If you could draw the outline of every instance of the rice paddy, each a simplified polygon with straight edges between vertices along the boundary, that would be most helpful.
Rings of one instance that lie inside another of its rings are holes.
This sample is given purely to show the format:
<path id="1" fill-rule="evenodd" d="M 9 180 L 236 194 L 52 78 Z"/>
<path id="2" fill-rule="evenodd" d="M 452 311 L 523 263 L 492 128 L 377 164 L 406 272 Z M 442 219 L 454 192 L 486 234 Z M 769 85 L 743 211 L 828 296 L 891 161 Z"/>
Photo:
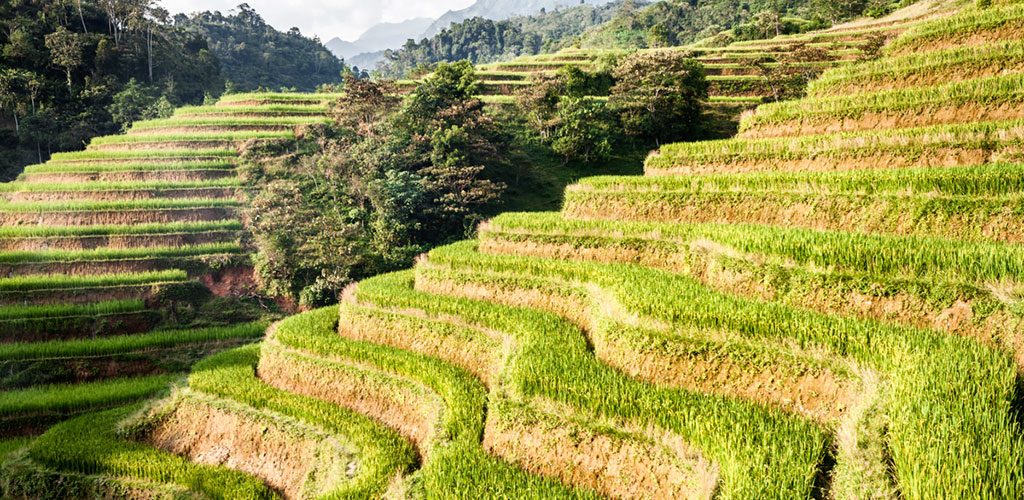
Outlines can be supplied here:
<path id="1" fill-rule="evenodd" d="M 949 16 L 921 14 L 793 38 L 840 50 L 856 47 L 864 33 L 899 33 L 882 58 L 827 70 L 806 99 L 760 106 L 744 123 L 748 132 L 788 123 L 840 122 L 886 111 L 926 116 L 942 104 L 954 117 L 925 125 L 892 120 L 864 128 L 846 121 L 837 131 L 776 127 L 769 136 L 665 145 L 647 159 L 645 176 L 589 177 L 569 186 L 559 212 L 502 214 L 481 225 L 474 239 L 436 248 L 418 259 L 415 268 L 374 277 L 349 287 L 337 305 L 300 313 L 276 323 L 165 329 L 69 339 L 0 342 L 0 367 L 91 360 L 128 365 L 135 356 L 215 344 L 221 352 L 194 365 L 186 380 L 175 367 L 134 377 L 27 388 L 8 380 L 0 413 L 19 417 L 54 410 L 60 418 L 34 439 L 0 444 L 4 472 L 28 465 L 53 476 L 138 484 L 141 489 L 215 498 L 908 498 L 1024 498 L 1024 434 L 1019 411 L 1024 355 L 1024 248 L 1023 116 L 990 117 L 986 109 L 1016 109 L 1021 67 L 1014 62 L 1015 41 L 991 41 L 1018 6 L 999 2 L 985 10 L 970 5 Z M 63 238 L 245 230 L 235 219 L 158 223 L 7 226 L 0 239 Z M 245 253 L 245 246 L 231 240 L 198 245 L 0 252 L 0 262 L 121 259 Z M 98 276 L 24 275 L 0 279 L 0 295 L 169 281 L 188 283 L 189 273 L 177 269 Z M 11 303 L 0 308 L 0 324 L 141 313 L 149 301 L 136 297 L 83 304 Z M 7 202 L 4 212 L 81 207 L 176 207 L 179 200 L 103 203 L 69 199 L 57 204 Z M 212 109 L 313 102 L 313 97 L 239 95 Z M 529 67 L 588 62 L 588 51 L 569 51 L 514 63 Z M 765 52 L 783 41 L 745 43 L 701 56 Z M 208 185 L 105 181 L 82 183 L 93 187 Z M 955 40 L 961 26 L 977 44 L 941 46 L 936 40 Z M 753 103 L 756 97 L 719 96 L 721 103 Z M 954 66 L 966 69 L 946 83 L 938 77 Z M 883 82 L 894 77 L 904 84 L 889 90 Z M 488 102 L 511 102 L 508 95 L 493 95 Z"/>
<path id="2" fill-rule="evenodd" d="M 103 495 L 151 488 L 142 483 L 179 478 L 184 484 L 163 491 L 188 491 L 190 485 L 234 499 L 238 488 L 249 488 L 261 499 L 274 496 L 262 483 L 235 471 L 188 465 L 188 461 L 167 453 L 138 452 L 146 446 L 123 438 L 116 428 L 126 405 L 168 392 L 171 385 L 183 383 L 182 373 L 203 356 L 256 341 L 269 325 L 265 322 L 231 324 L 196 317 L 197 299 L 210 294 L 201 280 L 216 287 L 219 273 L 235 271 L 244 278 L 251 250 L 244 242 L 245 225 L 233 214 L 242 204 L 235 172 L 238 141 L 287 139 L 297 126 L 323 122 L 327 96 L 283 95 L 261 97 L 260 104 L 212 106 L 181 110 L 172 118 L 135 122 L 129 134 L 95 139 L 85 151 L 54 154 L 48 163 L 27 167 L 18 181 L 3 184 L 0 264 L 5 272 L 0 288 L 0 431 L 5 436 L 37 436 L 51 426 L 91 411 L 108 411 L 116 420 L 93 420 L 62 438 L 50 435 L 62 448 L 55 449 L 41 441 L 19 442 L 20 453 L 9 456 L 64 478 L 65 491 L 92 491 Z M 79 473 L 97 474 L 104 470 L 151 471 L 158 473 L 140 481 L 84 480 Z M 46 482 L 20 485 L 25 497 L 63 496 Z M 139 457 L 185 466 L 191 472 L 168 475 L 157 466 L 145 467 Z M 90 454 L 86 468 L 72 473 L 66 468 L 82 453 Z M 109 442 L 84 439 L 86 431 L 108 432 Z M 223 478 L 223 489 L 210 486 Z M 98 149 L 116 144 L 121 149 Z M 107 458 L 94 455 L 100 448 Z"/>

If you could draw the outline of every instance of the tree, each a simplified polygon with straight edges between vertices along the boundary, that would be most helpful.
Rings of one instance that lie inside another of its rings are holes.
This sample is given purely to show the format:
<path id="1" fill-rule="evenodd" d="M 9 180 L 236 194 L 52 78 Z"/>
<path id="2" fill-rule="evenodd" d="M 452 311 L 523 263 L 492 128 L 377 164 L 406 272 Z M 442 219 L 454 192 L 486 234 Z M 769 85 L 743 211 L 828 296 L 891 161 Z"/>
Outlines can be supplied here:
<path id="1" fill-rule="evenodd" d="M 401 102 L 401 98 L 397 96 L 397 88 L 392 81 L 385 80 L 381 81 L 361 80 L 346 74 L 343 87 L 344 91 L 342 97 L 330 104 L 328 113 L 336 122 L 360 135 L 369 135 L 374 133 L 374 129 L 382 120 L 395 111 Z"/>
<path id="2" fill-rule="evenodd" d="M 438 64 L 433 74 L 425 80 L 418 87 L 412 95 L 406 110 L 415 118 L 422 118 L 437 115 L 436 111 L 472 100 L 479 90 L 480 84 L 476 77 L 475 68 L 467 59 L 453 63 L 442 63 Z"/>
<path id="3" fill-rule="evenodd" d="M 251 225 L 259 253 L 254 262 L 267 292 L 294 297 L 309 307 L 332 301 L 347 284 L 364 277 L 408 266 L 427 247 L 464 237 L 481 218 L 481 208 L 497 199 L 504 187 L 483 177 L 485 167 L 498 158 L 493 121 L 474 94 L 476 84 L 472 64 L 443 64 L 406 100 L 395 97 L 393 83 L 346 78 L 343 96 L 329 107 L 333 123 L 311 125 L 302 130 L 294 144 L 268 145 L 248 151 L 242 173 L 251 189 Z"/>
<path id="4" fill-rule="evenodd" d="M 766 10 L 758 13 L 755 18 L 754 24 L 762 34 L 762 38 L 769 38 L 773 36 L 779 36 L 781 33 L 781 19 L 779 13 L 772 10 Z"/>
<path id="5" fill-rule="evenodd" d="M 120 45 L 124 32 L 132 28 L 134 23 L 143 16 L 146 9 L 149 6 L 150 0 L 98 0 L 98 3 L 107 16 L 107 20 L 110 32 L 113 36 L 115 45 Z"/>
<path id="6" fill-rule="evenodd" d="M 168 24 L 170 17 L 168 11 L 158 6 L 148 7 L 148 11 L 145 18 L 147 57 L 148 78 L 151 84 L 153 81 L 153 59 L 154 35 L 160 26 Z"/>
<path id="7" fill-rule="evenodd" d="M 53 64 L 64 69 L 66 76 L 69 93 L 71 93 L 72 85 L 72 71 L 82 64 L 82 42 L 77 34 L 68 31 L 65 27 L 61 26 L 54 32 L 45 36 L 45 46 L 49 49 Z"/>
<path id="8" fill-rule="evenodd" d="M 107 108 L 115 123 L 121 126 L 122 130 L 127 130 L 133 122 L 144 119 L 165 118 L 173 114 L 174 106 L 157 89 L 143 85 L 133 78 L 126 85 L 124 89 L 112 96 L 112 102 Z"/>
<path id="9" fill-rule="evenodd" d="M 10 110 L 15 122 L 16 135 L 20 137 L 21 133 L 20 124 L 18 116 L 18 106 L 21 100 L 21 94 L 22 90 L 21 85 L 22 81 L 21 74 L 17 69 L 2 69 L 0 72 L 0 105 L 3 109 Z"/>
<path id="10" fill-rule="evenodd" d="M 836 59 L 828 50 L 818 47 L 813 47 L 802 42 L 790 45 L 779 62 L 764 57 L 747 62 L 746 66 L 764 78 L 765 83 L 772 94 L 773 100 L 777 101 L 802 97 L 805 93 L 808 83 L 819 76 L 822 72 L 822 67 L 815 63 L 828 61 Z"/>
<path id="11" fill-rule="evenodd" d="M 593 160 L 606 159 L 612 151 L 611 142 L 612 133 L 611 120 L 603 104 L 590 98 L 580 97 L 567 97 L 560 102 L 558 112 L 558 122 L 556 137 L 552 144 L 552 149 L 566 160 L 580 160 L 586 162 Z"/>
<path id="12" fill-rule="evenodd" d="M 634 25 L 637 15 L 637 7 L 634 0 L 625 0 L 619 8 L 616 14 L 616 16 L 627 29 L 634 29 Z"/>
<path id="13" fill-rule="evenodd" d="M 613 72 L 617 83 L 612 88 L 609 106 L 620 113 L 623 130 L 630 135 L 652 139 L 658 142 L 679 140 L 693 135 L 700 128 L 701 100 L 707 98 L 708 84 L 703 66 L 686 54 L 676 51 L 653 51 L 635 53 L 625 58 Z"/>
<path id="14" fill-rule="evenodd" d="M 671 35 L 664 22 L 659 22 L 650 28 L 648 32 L 648 39 L 651 47 L 663 47 L 668 46 L 672 43 L 670 39 Z"/>
<path id="15" fill-rule="evenodd" d="M 426 198 L 424 229 L 429 234 L 439 235 L 444 239 L 454 235 L 463 236 L 474 226 L 475 211 L 499 197 L 504 187 L 481 177 L 485 161 L 495 161 L 499 156 L 495 141 L 496 128 L 493 119 L 485 113 L 483 103 L 475 97 L 479 87 L 474 66 L 466 60 L 455 63 L 440 63 L 433 75 L 424 81 L 413 93 L 397 116 L 394 125 L 397 136 L 404 137 L 413 153 L 413 164 L 421 165 L 414 172 L 423 179 L 424 191 Z"/>
<path id="16" fill-rule="evenodd" d="M 539 133 L 542 141 L 550 142 L 558 124 L 556 115 L 561 97 L 565 92 L 565 84 L 561 78 L 542 75 L 534 78 L 534 85 L 524 86 L 516 90 L 514 96 L 517 107 L 526 118 L 530 126 Z"/>
<path id="17" fill-rule="evenodd" d="M 88 34 L 88 29 L 85 22 L 84 17 L 82 10 L 81 0 L 76 0 L 78 12 L 80 19 L 84 34 Z"/>

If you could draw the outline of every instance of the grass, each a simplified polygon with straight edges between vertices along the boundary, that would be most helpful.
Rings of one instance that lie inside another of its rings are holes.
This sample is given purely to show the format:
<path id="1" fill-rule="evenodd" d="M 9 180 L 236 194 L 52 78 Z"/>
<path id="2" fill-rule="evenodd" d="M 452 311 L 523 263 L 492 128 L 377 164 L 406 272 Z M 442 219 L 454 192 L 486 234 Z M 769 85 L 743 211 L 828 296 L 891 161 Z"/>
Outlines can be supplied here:
<path id="1" fill-rule="evenodd" d="M 231 254 L 236 255 L 244 254 L 245 250 L 236 243 L 205 243 L 207 244 L 132 248 L 114 248 L 104 247 L 86 250 L 51 250 L 29 251 L 10 251 L 0 252 L 0 263 L 9 265 L 27 263 L 111 261 L 162 259 L 169 259 Z"/>
<path id="2" fill-rule="evenodd" d="M 1015 2 L 1005 5 L 998 5 L 984 9 L 967 8 L 956 14 L 918 25 L 903 34 L 887 46 L 887 51 L 891 54 L 906 53 L 928 45 L 943 41 L 955 43 L 975 35 L 988 32 L 997 33 L 1003 29 L 1017 29 L 1024 24 L 1024 4 Z M 998 37 L 988 41 L 999 41 Z"/>
<path id="3" fill-rule="evenodd" d="M 483 102 L 489 104 L 514 104 L 516 99 L 512 96 L 504 95 L 484 95 L 480 96 L 475 96 Z"/>
<path id="4" fill-rule="evenodd" d="M 868 113 L 892 114 L 902 112 L 918 111 L 932 107 L 955 107 L 967 105 L 994 107 L 1002 105 L 1024 103 L 1024 73 L 1008 74 L 926 87 L 893 90 L 829 97 L 823 97 L 773 103 L 760 106 L 755 113 L 742 119 L 740 125 L 741 132 L 792 121 L 815 122 L 846 119 L 856 119 Z"/>
<path id="5" fill-rule="evenodd" d="M 629 378 L 594 359 L 578 327 L 552 314 L 528 309 L 429 294 L 412 290 L 411 273 L 399 273 L 362 282 L 356 292 L 359 302 L 387 309 L 417 310 L 430 319 L 457 318 L 470 324 L 506 333 L 516 344 L 514 357 L 508 361 L 504 375 L 513 391 L 525 400 L 544 397 L 600 418 L 625 419 L 632 426 L 642 428 L 654 427 L 671 431 L 703 451 L 720 467 L 721 479 L 719 494 L 723 498 L 767 496 L 769 491 L 781 499 L 808 495 L 817 464 L 824 452 L 827 438 L 814 426 L 795 418 L 742 401 L 679 390 L 655 387 Z"/>
<path id="6" fill-rule="evenodd" d="M 170 118 L 140 121 L 134 122 L 130 131 L 137 131 L 163 128 L 184 127 L 214 127 L 218 126 L 231 127 L 291 126 L 316 123 L 327 123 L 330 118 L 313 116 L 307 117 L 221 117 L 185 117 L 179 116 Z"/>
<path id="7" fill-rule="evenodd" d="M 337 335 L 338 307 L 330 307 L 288 318 L 279 325 L 276 337 L 283 345 L 331 359 L 339 359 L 358 364 L 369 364 L 379 369 L 418 381 L 434 390 L 445 403 L 445 413 L 439 424 L 442 443 L 432 447 L 432 453 L 420 475 L 427 498 L 444 497 L 448 492 L 457 491 L 468 497 L 497 498 L 548 498 L 595 497 L 584 491 L 573 492 L 555 481 L 530 475 L 495 458 L 483 450 L 480 442 L 484 428 L 485 389 L 478 381 L 462 369 L 430 357 L 381 345 L 348 340 Z M 364 283 L 359 288 L 370 286 Z"/>
<path id="8" fill-rule="evenodd" d="M 85 316 L 93 316 L 127 314 L 140 312 L 146 310 L 144 301 L 137 299 L 99 302 L 87 304 L 54 304 L 19 306 L 0 306 L 0 322 L 17 321 L 35 319 L 52 319 Z"/>
<path id="9" fill-rule="evenodd" d="M 787 339 L 799 346 L 815 346 L 838 356 L 849 356 L 889 375 L 891 387 L 885 403 L 891 419 L 887 439 L 898 483 L 905 498 L 961 497 L 1015 497 L 1024 490 L 1024 447 L 1011 405 L 1016 389 L 1016 365 L 1005 353 L 969 340 L 940 333 L 816 313 L 777 304 L 740 298 L 714 291 L 686 277 L 627 265 L 583 263 L 476 253 L 474 243 L 464 243 L 431 251 L 429 268 L 417 275 L 468 283 L 502 283 L 503 274 L 592 284 L 605 290 L 595 301 L 613 300 L 626 310 L 652 321 L 695 328 L 733 331 L 752 339 Z M 797 439 L 799 427 L 757 423 L 749 410 L 731 414 L 726 431 L 712 432 L 708 404 L 703 404 L 700 421 L 702 432 L 684 434 L 688 441 L 707 451 L 721 467 L 723 496 L 769 496 L 787 498 L 806 495 L 808 472 L 800 468 L 814 465 L 797 461 L 789 466 L 761 455 L 779 447 L 786 450 L 787 457 L 820 460 L 807 438 Z M 615 397 L 616 384 L 575 367 L 568 341 L 558 336 L 551 325 L 533 329 L 548 339 L 544 350 L 521 346 L 521 350 L 542 358 L 545 352 L 560 363 L 548 367 L 530 366 L 526 354 L 516 362 L 536 378 L 535 387 L 567 385 L 566 391 L 578 399 L 595 393 L 605 405 Z M 469 313 L 457 312 L 435 299 L 428 310 L 434 315 L 451 314 L 501 330 L 521 329 L 528 321 L 519 309 L 498 320 L 492 304 L 472 302 Z M 746 436 L 764 436 L 735 464 L 723 456 L 738 453 L 744 442 L 730 443 L 730 431 Z M 632 400 L 654 402 L 655 394 L 649 389 Z M 729 469 L 735 466 L 746 467 L 761 465 L 756 473 Z M 668 418 L 666 413 L 651 412 L 649 418 Z M 659 404 L 655 408 L 682 408 L 677 405 Z M 589 356 L 585 346 L 579 341 L 582 355 Z M 397 306 L 401 298 L 386 300 Z"/>
<path id="10" fill-rule="evenodd" d="M 823 97 L 847 94 L 853 91 L 862 91 L 888 87 L 906 88 L 911 86 L 932 85 L 970 78 L 978 71 L 987 70 L 997 71 L 1024 65 L 1024 40 L 1011 40 L 976 46 L 959 46 L 941 50 L 907 54 L 839 67 L 828 71 L 808 84 L 808 95 L 812 97 Z"/>
<path id="11" fill-rule="evenodd" d="M 593 63 L 589 61 L 557 61 L 525 60 L 514 60 L 512 61 L 491 63 L 485 66 L 492 68 L 504 68 L 515 67 L 532 68 L 534 67 L 546 69 L 557 69 L 566 66 L 588 66 Z"/>
<path id="12" fill-rule="evenodd" d="M 265 116 L 288 115 L 316 115 L 323 114 L 326 110 L 326 105 L 320 104 L 316 105 L 274 105 L 252 106 L 186 106 L 175 109 L 175 117 L 205 115 L 261 115 Z"/>
<path id="13" fill-rule="evenodd" d="M 873 275 L 890 275 L 904 277 L 938 278 L 979 283 L 1012 280 L 1024 273 L 1024 250 L 1018 245 L 1000 243 L 961 241 L 930 237 L 894 236 L 810 230 L 797 228 L 743 224 L 683 224 L 610 221 L 585 221 L 562 218 L 559 213 L 507 213 L 495 218 L 485 236 L 499 231 L 503 237 L 541 242 L 547 241 L 591 247 L 604 241 L 611 242 L 617 233 L 641 246 L 644 235 L 660 234 L 662 239 L 678 241 L 682 246 L 698 241 L 710 241 L 744 253 L 776 257 L 780 261 L 858 271 Z"/>
<path id="14" fill-rule="evenodd" d="M 215 208 L 240 206 L 240 202 L 236 200 L 220 198 L 192 198 L 190 199 L 158 199 L 114 201 L 99 201 L 75 200 L 48 202 L 22 202 L 14 203 L 7 201 L 0 201 L 0 211 L 15 213 L 50 212 L 112 211 L 184 209 L 199 208 Z"/>
<path id="15" fill-rule="evenodd" d="M 680 165 L 692 165 L 741 161 L 781 161 L 822 158 L 845 159 L 888 153 L 910 158 L 924 155 L 930 150 L 941 148 L 997 150 L 1021 145 L 1024 141 L 1024 120 L 979 122 L 898 129 L 890 129 L 784 137 L 751 139 L 745 138 L 670 144 L 662 146 L 658 155 L 648 158 L 646 165 L 648 169 L 668 169 Z"/>
<path id="16" fill-rule="evenodd" d="M 63 182 L 41 183 L 28 183 L 22 182 L 0 183 L 0 192 L 59 192 L 90 191 L 147 191 L 180 190 L 211 188 L 229 188 L 240 187 L 242 184 L 240 180 L 231 178 L 197 181 L 148 181 L 126 182 L 104 181 Z"/>
<path id="17" fill-rule="evenodd" d="M 714 103 L 762 103 L 762 98 L 758 97 L 753 97 L 741 96 L 737 97 L 723 96 L 713 96 L 708 98 L 708 101 Z"/>
<path id="18" fill-rule="evenodd" d="M 90 144 L 94 146 L 115 144 L 136 143 L 181 142 L 204 142 L 227 141 L 239 141 L 253 139 L 277 139 L 290 138 L 294 136 L 294 131 L 245 131 L 230 133 L 211 133 L 207 134 L 199 133 L 163 134 L 129 135 L 118 135 L 93 138 Z"/>
<path id="19" fill-rule="evenodd" d="M 41 342 L 21 342 L 0 344 L 0 363 L 15 361 L 61 359 L 110 356 L 172 347 L 182 345 L 241 339 L 257 339 L 263 336 L 268 324 L 263 322 L 255 322 L 226 326 L 219 326 L 186 330 L 156 330 L 146 333 L 130 335 L 107 336 L 94 339 L 61 340 Z"/>
<path id="20" fill-rule="evenodd" d="M 107 475 L 155 481 L 180 485 L 215 500 L 259 500 L 276 498 L 275 494 L 263 483 L 251 476 L 219 466 L 194 464 L 183 458 L 140 443 L 120 438 L 120 423 L 140 410 L 140 406 L 128 406 L 102 412 L 85 415 L 54 426 L 30 445 L 28 455 L 32 460 L 54 469 L 89 475 Z"/>
<path id="21" fill-rule="evenodd" d="M 371 498 L 382 494 L 394 476 L 411 468 L 415 459 L 412 447 L 395 432 L 355 412 L 324 401 L 287 392 L 268 385 L 254 376 L 259 357 L 259 346 L 250 346 L 221 353 L 198 363 L 189 379 L 189 388 L 208 394 L 237 401 L 258 411 L 267 411 L 285 415 L 313 425 L 354 444 L 360 451 L 358 473 L 327 492 L 320 498 Z"/>
<path id="22" fill-rule="evenodd" d="M 39 413 L 71 414 L 94 408 L 101 408 L 139 400 L 153 395 L 163 390 L 174 380 L 181 376 L 177 374 L 117 379 L 90 383 L 36 387 L 0 393 L 0 419 Z"/>
<path id="23" fill-rule="evenodd" d="M 583 179 L 566 194 L 571 197 L 573 193 L 608 192 L 636 193 L 707 192 L 788 192 L 812 194 L 851 193 L 873 195 L 897 194 L 904 196 L 922 195 L 937 196 L 982 196 L 997 197 L 1024 192 L 1024 163 L 938 168 L 917 168 L 882 170 L 787 172 L 770 172 L 743 174 L 714 174 L 691 176 L 626 177 L 618 176 L 592 177 Z"/>
<path id="24" fill-rule="evenodd" d="M 178 234 L 213 232 L 228 232 L 241 231 L 244 227 L 241 222 L 233 220 L 184 222 L 168 223 L 153 223 L 129 225 L 89 225 L 67 226 L 6 226 L 0 227 L 0 238 L 49 238 L 103 236 L 124 235 L 124 236 L 137 235 Z"/>
<path id="25" fill-rule="evenodd" d="M 134 273 L 125 273 L 83 276 L 67 275 L 24 275 L 5 278 L 0 278 L 0 293 L 11 293 L 48 290 L 82 289 L 104 287 L 142 285 L 185 281 L 188 277 L 184 271 L 174 270 Z"/>
<path id="26" fill-rule="evenodd" d="M 225 103 L 252 101 L 278 101 L 282 102 L 297 101 L 328 101 L 335 100 L 344 96 L 344 93 L 277 93 L 253 92 L 251 93 L 243 93 L 227 94 L 221 97 L 218 102 Z"/>
<path id="27" fill-rule="evenodd" d="M 51 163 L 29 166 L 24 169 L 24 174 L 61 173 L 91 173 L 141 171 L 172 171 L 176 170 L 199 171 L 203 170 L 216 171 L 231 171 L 236 167 L 233 162 L 221 160 L 196 160 L 192 161 L 182 161 L 151 163 L 139 162 L 90 162 L 86 164 Z"/>
<path id="28" fill-rule="evenodd" d="M 940 238 L 1021 243 L 1024 232 L 1024 196 L 977 197 L 970 195 L 903 194 L 769 190 L 677 190 L 673 191 L 610 191 L 598 192 L 576 191 L 567 195 L 564 211 L 572 217 L 587 218 L 613 218 L 636 221 L 772 224 L 826 230 L 881 234 L 932 236 Z"/>
<path id="29" fill-rule="evenodd" d="M 212 148 L 208 149 L 183 149 L 179 150 L 167 149 L 150 150 L 138 149 L 127 151 L 81 151 L 61 153 L 54 153 L 48 163 L 66 163 L 87 160 L 109 160 L 132 159 L 166 159 L 203 158 L 217 158 L 238 157 L 237 152 L 229 149 Z"/>
<path id="30" fill-rule="evenodd" d="M 759 75 L 710 75 L 705 78 L 711 82 L 740 82 L 767 81 L 766 77 Z"/>

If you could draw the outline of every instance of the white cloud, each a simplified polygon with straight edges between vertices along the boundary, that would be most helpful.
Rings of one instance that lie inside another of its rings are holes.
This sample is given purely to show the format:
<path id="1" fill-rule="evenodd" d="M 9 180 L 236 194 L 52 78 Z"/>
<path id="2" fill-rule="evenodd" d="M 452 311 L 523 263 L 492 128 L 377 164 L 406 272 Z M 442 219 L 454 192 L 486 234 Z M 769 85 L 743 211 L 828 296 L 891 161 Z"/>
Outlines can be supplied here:
<path id="1" fill-rule="evenodd" d="M 225 13 L 243 2 L 247 3 L 259 13 L 269 24 L 282 31 L 297 26 L 306 35 L 317 35 L 325 41 L 337 36 L 347 40 L 354 40 L 367 29 L 380 22 L 397 22 L 418 17 L 437 17 L 448 10 L 465 8 L 472 4 L 472 0 L 248 0 L 162 0 L 161 4 L 173 14 L 181 12 L 188 13 L 207 10 L 212 11 L 218 10 Z"/>

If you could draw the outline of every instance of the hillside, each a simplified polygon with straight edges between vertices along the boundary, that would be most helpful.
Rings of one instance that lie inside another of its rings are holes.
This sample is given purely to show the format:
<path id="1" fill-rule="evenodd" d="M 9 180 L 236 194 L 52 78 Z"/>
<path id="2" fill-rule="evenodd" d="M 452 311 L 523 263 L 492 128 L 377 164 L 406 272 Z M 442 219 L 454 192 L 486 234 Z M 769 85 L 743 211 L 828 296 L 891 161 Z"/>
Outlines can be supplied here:
<path id="1" fill-rule="evenodd" d="M 49 162 L 27 167 L 17 181 L 0 185 L 0 264 L 5 278 L 0 279 L 0 407 L 0 433 L 6 437 L 38 433 L 51 423 L 93 409 L 120 405 L 158 393 L 197 360 L 224 349 L 251 342 L 265 329 L 263 308 L 244 298 L 253 287 L 246 232 L 241 217 L 241 184 L 235 173 L 240 146 L 292 136 L 297 125 L 324 121 L 323 95 L 314 97 L 235 94 L 213 106 L 180 107 L 172 118 L 136 122 L 126 134 L 95 138 L 84 151 L 55 154 Z"/>
<path id="2" fill-rule="evenodd" d="M 448 28 L 453 24 L 477 17 L 499 21 L 513 17 L 534 15 L 543 11 L 574 7 L 578 5 L 600 6 L 612 0 L 581 0 L 577 2 L 565 3 L 554 0 L 523 0 L 512 2 L 505 0 L 478 0 L 467 8 L 447 12 L 436 20 L 422 33 L 422 37 L 429 38 Z"/>
<path id="3" fill-rule="evenodd" d="M 763 104 L 743 115 L 736 138 L 665 145 L 646 159 L 644 176 L 591 176 L 569 186 L 559 212 L 505 213 L 481 225 L 476 238 L 432 250 L 407 270 L 367 279 L 346 289 L 339 304 L 298 314 L 268 326 L 261 342 L 223 351 L 194 365 L 188 377 L 142 378 L 78 390 L 59 387 L 0 393 L 0 415 L 37 416 L 101 409 L 55 425 L 34 439 L 2 441 L 4 493 L 10 497 L 335 498 L 907 498 L 1024 498 L 1024 250 L 1024 156 L 1024 67 L 1019 34 L 1024 30 L 1024 3 L 994 0 L 992 4 L 840 28 L 811 43 L 848 44 L 869 31 L 898 31 L 878 58 L 841 64 L 810 83 L 805 98 Z M 140 123 L 130 134 L 96 140 L 86 152 L 58 157 L 8 187 L 2 214 L 14 241 L 97 233 L 105 243 L 137 222 L 164 223 L 175 209 L 192 220 L 231 219 L 233 142 L 287 136 L 295 123 L 320 120 L 327 95 L 238 95 L 213 106 L 180 109 L 171 120 Z M 83 265 L 54 276 L 18 276 L 0 280 L 0 299 L 14 318 L 56 318 L 24 302 L 77 302 L 135 286 L 120 299 L 143 298 L 154 282 L 140 274 L 112 275 L 72 250 L 45 266 Z M 208 270 L 148 264 L 165 282 L 184 283 Z M 756 53 L 790 41 L 729 47 Z M 99 345 L 96 339 L 57 346 Z"/>
<path id="4" fill-rule="evenodd" d="M 294 91 L 314 91 L 319 85 L 340 83 L 342 73 L 347 70 L 345 64 L 317 39 L 305 37 L 296 28 L 284 33 L 267 24 L 255 10 L 243 3 L 236 10 L 225 15 L 218 11 L 197 12 L 189 16 L 180 14 L 175 17 L 175 25 L 198 35 L 209 42 L 210 49 L 219 60 L 223 68 L 223 75 L 230 83 L 229 91 L 243 92 L 261 89 L 268 91 L 287 89 Z"/>

